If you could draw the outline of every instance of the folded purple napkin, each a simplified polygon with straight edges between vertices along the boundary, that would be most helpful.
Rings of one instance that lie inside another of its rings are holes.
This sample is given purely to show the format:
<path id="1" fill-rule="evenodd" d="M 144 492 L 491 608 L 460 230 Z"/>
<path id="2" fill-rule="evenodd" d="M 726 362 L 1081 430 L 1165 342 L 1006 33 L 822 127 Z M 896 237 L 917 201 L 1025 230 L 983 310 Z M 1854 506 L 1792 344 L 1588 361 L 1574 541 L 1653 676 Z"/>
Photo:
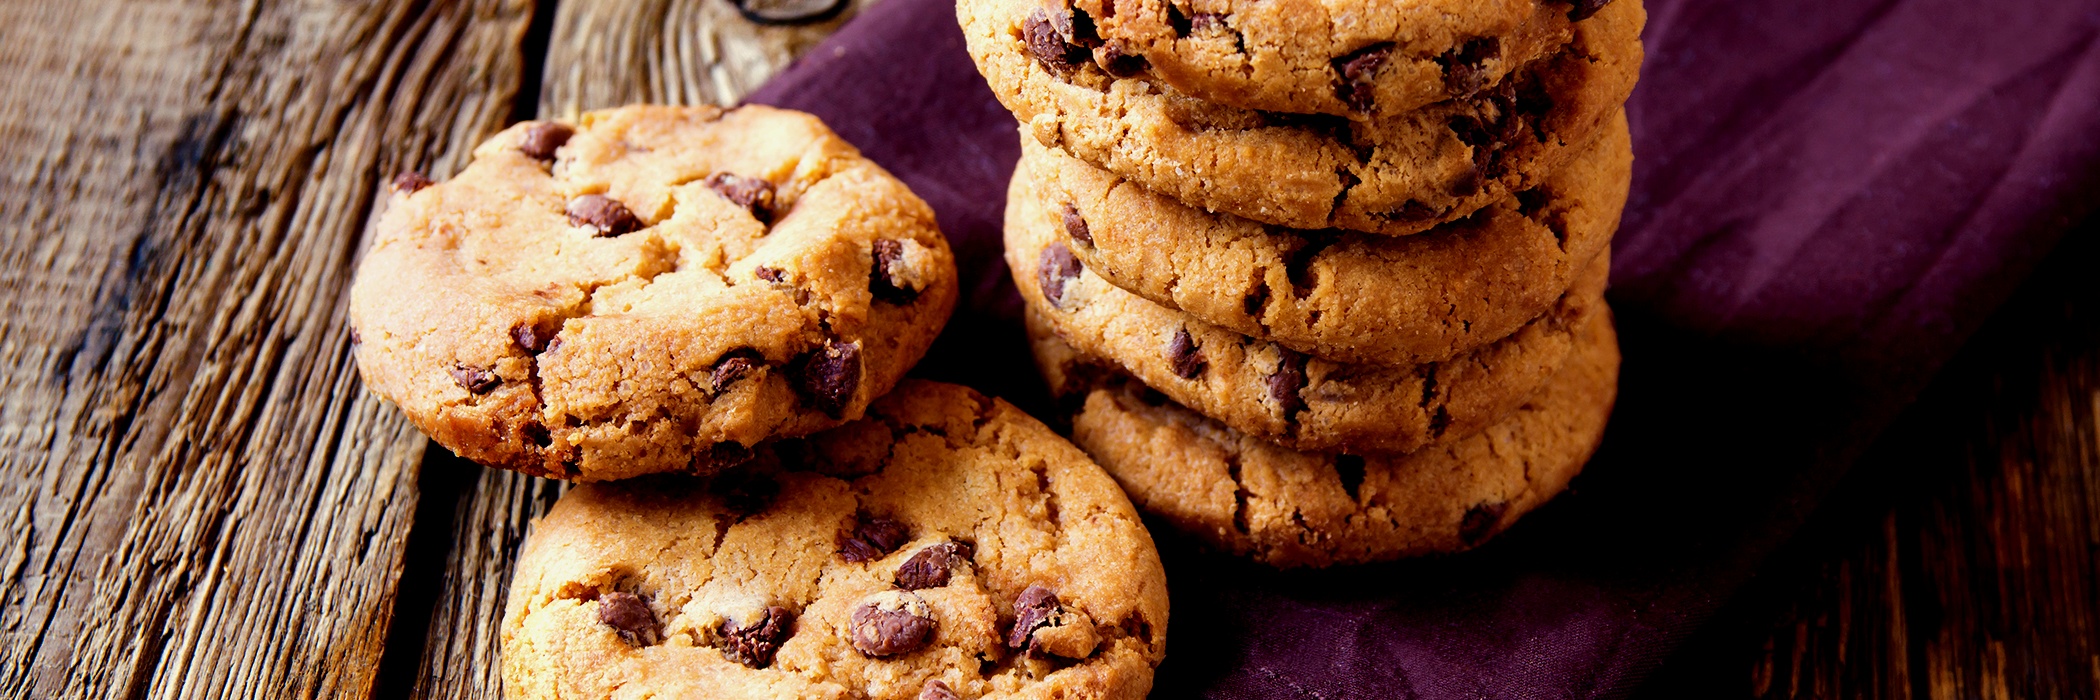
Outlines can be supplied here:
<path id="1" fill-rule="evenodd" d="M 1155 695 L 1236 698 L 1557 698 L 1625 695 L 1732 593 L 1802 520 L 1848 466 L 2095 201 L 2100 185 L 2100 9 L 2089 2 L 1984 3 L 1950 0 L 1710 2 L 1650 1 L 1645 76 L 1630 105 L 1639 167 L 1614 256 L 1612 301 L 1621 322 L 1625 359 L 1620 402 L 1603 449 L 1571 491 L 1476 553 L 1322 572 L 1278 573 L 1214 554 L 1158 529 L 1173 599 L 1168 652 Z M 959 257 L 965 295 L 951 324 L 917 373 L 976 386 L 1041 414 L 1048 404 L 1027 353 L 1017 297 L 999 253 L 1003 190 L 1018 152 L 1015 119 L 997 104 L 965 53 L 950 1 L 883 0 L 751 98 L 816 113 L 931 202 Z"/>

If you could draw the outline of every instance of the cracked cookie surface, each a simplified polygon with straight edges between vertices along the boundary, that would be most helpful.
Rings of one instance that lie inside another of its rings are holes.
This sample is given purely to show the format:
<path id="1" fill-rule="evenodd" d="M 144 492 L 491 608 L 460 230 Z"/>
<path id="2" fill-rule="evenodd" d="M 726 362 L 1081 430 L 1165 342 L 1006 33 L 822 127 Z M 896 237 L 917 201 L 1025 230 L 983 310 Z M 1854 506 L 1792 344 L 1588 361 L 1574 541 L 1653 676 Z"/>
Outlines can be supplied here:
<path id="1" fill-rule="evenodd" d="M 444 446 L 481 464 L 559 478 L 595 481 L 664 472 L 708 473 L 737 463 L 764 439 L 805 434 L 856 418 L 921 356 L 947 319 L 958 291 L 952 254 L 925 202 L 810 115 L 755 105 L 729 110 L 638 106 L 584 114 L 576 123 L 534 122 L 515 125 L 480 145 L 467 169 L 445 183 L 399 177 L 351 291 L 351 316 L 362 380 Z"/>
<path id="2" fill-rule="evenodd" d="M 1637 0 L 1614 2 L 1573 28 L 1571 40 L 1556 53 L 1515 69 L 1514 74 L 1480 93 L 1366 121 L 1323 115 L 1288 114 L 1238 108 L 1194 98 L 1142 75 L 1118 78 L 1094 60 L 1028 46 L 1047 46 L 1059 33 L 1029 19 L 1041 8 L 1034 0 L 974 0 L 957 5 L 972 57 L 997 96 L 1023 123 L 1023 135 L 1193 206 L 1298 229 L 1338 228 L 1394 235 L 1417 233 L 1535 186 L 1618 111 L 1634 86 L 1642 56 L 1639 34 L 1646 14 Z"/>
<path id="3" fill-rule="evenodd" d="M 1104 365 L 1121 369 L 1170 397 L 1243 432 L 1302 450 L 1340 450 L 1361 453 L 1399 453 L 1480 430 L 1516 408 L 1557 370 L 1571 351 L 1575 327 L 1602 311 L 1609 256 L 1601 253 L 1555 306 L 1508 337 L 1441 362 L 1399 366 L 1342 363 L 1297 353 L 1281 346 L 1207 324 L 1187 314 L 1145 300 L 1100 278 L 1076 259 L 1059 237 L 1060 215 L 1029 201 L 1034 195 L 1021 177 L 1010 188 L 1006 227 L 1006 257 L 1024 302 L 1024 314 L 1036 356 L 1054 395 L 1069 396 L 1085 391 L 1085 379 Z"/>
<path id="4" fill-rule="evenodd" d="M 1514 68 L 1558 50 L 1571 37 L 1571 24 L 1596 11 L 1553 0 L 1413 0 L 1349 1 L 1279 0 L 1071 0 L 1043 8 L 1069 46 L 1087 49 L 1103 64 L 1121 60 L 1196 98 L 1249 109 L 1371 118 L 1409 111 L 1433 102 L 1467 97 L 1496 86 Z"/>
<path id="5" fill-rule="evenodd" d="M 667 476 L 575 487 L 535 526 L 519 560 L 502 626 L 502 661 L 507 698 L 716 697 L 759 698 L 1144 698 L 1164 651 L 1168 612 L 1164 573 L 1151 538 L 1117 485 L 1078 449 L 1011 405 L 958 386 L 909 379 L 869 408 L 864 418 L 827 432 L 760 446 L 746 467 L 710 478 Z"/>
<path id="6" fill-rule="evenodd" d="M 1018 171 L 1028 177 L 1037 197 L 1025 203 L 1052 209 L 1032 215 L 1061 218 L 1061 239 L 1086 269 L 1119 287 L 1222 328 L 1340 362 L 1397 365 L 1439 361 L 1505 337 L 1551 308 L 1613 238 L 1627 194 L 1632 162 L 1630 138 L 1622 113 L 1585 149 L 1538 187 L 1419 236 L 1394 237 L 1332 230 L 1314 232 L 1278 228 L 1230 215 L 1205 213 L 1051 149 L 1025 141 Z"/>
<path id="7" fill-rule="evenodd" d="M 1619 357 L 1615 334 L 1607 313 L 1585 322 L 1570 359 L 1539 392 L 1508 417 L 1477 434 L 1393 458 L 1293 451 L 1241 433 L 1162 398 L 1127 379 L 1097 382 L 1073 421 L 1073 438 L 1116 478 L 1140 508 L 1218 549 L 1280 567 L 1312 567 L 1369 562 L 1469 549 L 1481 544 L 1563 490 L 1596 450 L 1615 400 Z"/>

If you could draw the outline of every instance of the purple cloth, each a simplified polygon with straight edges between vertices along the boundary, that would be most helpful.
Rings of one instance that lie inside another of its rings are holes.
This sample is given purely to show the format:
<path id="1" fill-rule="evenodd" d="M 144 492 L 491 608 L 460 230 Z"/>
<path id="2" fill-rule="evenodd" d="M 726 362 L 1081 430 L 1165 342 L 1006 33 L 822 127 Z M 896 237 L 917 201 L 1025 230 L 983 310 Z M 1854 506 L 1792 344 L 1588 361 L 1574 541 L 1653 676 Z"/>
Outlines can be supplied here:
<path id="1" fill-rule="evenodd" d="M 1322 572 L 1277 573 L 1219 556 L 1156 527 L 1169 575 L 1173 614 L 1159 697 L 1451 698 L 1624 696 L 1708 617 L 1801 522 L 1847 467 L 2079 218 L 2090 213 L 2100 174 L 2100 10 L 2091 3 L 1928 0 L 1832 3 L 1816 0 L 1728 3 L 1654 0 L 1646 36 L 1649 60 L 1630 106 L 1639 167 L 1615 253 L 1613 299 L 1626 353 L 1621 399 L 1603 449 L 1571 491 L 1476 553 Z M 948 1 L 884 0 L 751 99 L 815 112 L 933 204 L 963 268 L 965 299 L 919 374 L 973 385 L 1041 414 L 1048 404 L 1027 356 L 1016 297 L 998 253 L 1004 186 L 1018 151 L 1015 124 L 970 65 Z"/>

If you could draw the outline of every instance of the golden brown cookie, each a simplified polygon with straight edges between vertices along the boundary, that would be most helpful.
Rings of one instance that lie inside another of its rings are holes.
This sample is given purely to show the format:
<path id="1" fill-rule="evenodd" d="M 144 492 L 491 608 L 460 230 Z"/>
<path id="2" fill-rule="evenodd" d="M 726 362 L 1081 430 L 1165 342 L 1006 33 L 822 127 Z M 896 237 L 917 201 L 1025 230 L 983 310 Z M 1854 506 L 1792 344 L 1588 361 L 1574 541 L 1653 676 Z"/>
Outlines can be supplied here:
<path id="1" fill-rule="evenodd" d="M 1505 419 L 1477 434 L 1392 458 L 1292 451 L 1235 431 L 1147 391 L 1134 381 L 1104 382 L 1090 392 L 1074 421 L 1073 439 L 1107 468 L 1144 511 L 1219 549 L 1281 567 L 1321 566 L 1378 561 L 1474 548 L 1563 490 L 1588 460 L 1600 440 L 1615 399 L 1619 354 L 1609 315 L 1601 313 L 1584 322 L 1572 357 L 1544 388 Z"/>
<path id="2" fill-rule="evenodd" d="M 1058 239 L 1061 219 L 1048 209 L 1030 204 L 1031 190 L 1019 178 L 1009 192 L 1006 256 L 1024 303 L 1030 335 L 1036 340 L 1038 360 L 1058 395 L 1085 390 L 1084 384 L 1060 378 L 1088 373 L 1084 365 L 1110 365 L 1129 373 L 1176 400 L 1239 430 L 1296 449 L 1383 453 L 1408 452 L 1442 439 L 1474 433 L 1517 407 L 1557 370 L 1572 348 L 1574 330 L 1585 317 L 1602 312 L 1608 261 L 1602 254 L 1555 307 L 1506 338 L 1442 362 L 1403 366 L 1348 364 L 1303 355 L 1276 344 L 1215 327 L 1122 290 L 1087 270 Z M 1042 348 L 1046 339 L 1075 347 L 1080 367 L 1051 361 Z"/>
<path id="3" fill-rule="evenodd" d="M 1039 6 L 1035 0 L 970 0 L 957 5 L 971 54 L 999 99 L 1023 121 L 1022 134 L 1153 190 L 1203 209 L 1299 229 L 1339 228 L 1395 235 L 1417 233 L 1536 186 L 1618 112 L 1635 84 L 1642 56 L 1639 34 L 1646 15 L 1638 0 L 1611 3 L 1589 20 L 1577 23 L 1571 41 L 1557 53 L 1520 68 L 1491 91 L 1369 121 L 1248 110 L 1200 100 L 1141 76 L 1117 78 L 1092 61 L 1069 64 L 1033 56 L 1026 48 L 1026 21 Z"/>
<path id="4" fill-rule="evenodd" d="M 950 314 L 958 289 L 952 255 L 927 205 L 809 114 L 748 105 L 737 109 L 634 107 L 584 114 L 577 123 L 537 122 L 517 125 L 481 144 L 467 169 L 443 184 L 405 177 L 396 189 L 350 293 L 361 378 L 441 444 L 477 463 L 581 481 L 660 472 L 710 472 L 747 457 L 749 447 L 769 438 L 805 434 L 856 418 L 922 355 Z"/>
<path id="5" fill-rule="evenodd" d="M 1169 612 L 1163 571 L 1151 538 L 1114 482 L 1075 447 L 1012 406 L 962 387 L 911 380 L 869 408 L 865 418 L 808 438 L 762 445 L 750 466 L 706 480 L 680 476 L 578 486 L 537 523 L 518 562 L 501 634 L 505 695 L 510 698 L 715 697 L 758 698 L 958 698 L 1143 698 L 1163 653 Z"/>
<path id="6" fill-rule="evenodd" d="M 1031 52 L 1077 62 L 1090 60 L 1120 73 L 1146 72 L 1192 97 L 1249 109 L 1371 118 L 1407 112 L 1434 102 L 1468 97 L 1496 86 L 1511 70 L 1559 50 L 1571 37 L 1571 23 L 1594 14 L 1601 1 L 1574 5 L 1556 0 L 1342 0 L 1072 0 L 1041 7 L 1042 29 L 1027 31 Z"/>
<path id="7" fill-rule="evenodd" d="M 1419 236 L 1394 237 L 1331 230 L 1315 232 L 1274 227 L 1230 215 L 1205 213 L 1053 150 L 1024 141 L 1020 172 L 1032 182 L 1037 198 L 1030 204 L 1049 207 L 1062 224 L 1062 240 L 1087 270 L 1124 289 L 1227 330 L 1274 342 L 1297 351 L 1348 363 L 1404 365 L 1443 360 L 1506 336 L 1550 309 L 1613 237 L 1628 190 L 1632 162 L 1630 138 L 1622 114 L 1592 144 L 1538 187 Z"/>

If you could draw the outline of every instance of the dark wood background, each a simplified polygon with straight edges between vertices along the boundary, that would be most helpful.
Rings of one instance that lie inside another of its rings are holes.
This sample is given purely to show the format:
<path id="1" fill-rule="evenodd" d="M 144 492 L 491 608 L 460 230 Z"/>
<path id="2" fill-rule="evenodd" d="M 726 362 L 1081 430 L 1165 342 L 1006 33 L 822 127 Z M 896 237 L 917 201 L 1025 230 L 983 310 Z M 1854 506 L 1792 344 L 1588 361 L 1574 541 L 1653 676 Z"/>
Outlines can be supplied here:
<path id="1" fill-rule="evenodd" d="M 496 630 L 511 555 L 560 485 L 458 463 L 359 386 L 349 355 L 344 295 L 386 176 L 409 168 L 449 176 L 479 140 L 515 120 L 638 101 L 732 103 L 848 18 L 802 27 L 756 27 L 721 0 L 376 0 L 372 1 L 14 0 L 0 6 L 0 441 L 0 697 L 497 697 Z M 1654 697 L 2096 698 L 2100 689 L 2100 247 L 2089 225 L 1987 327 L 1789 548 L 1643 692 Z"/>

